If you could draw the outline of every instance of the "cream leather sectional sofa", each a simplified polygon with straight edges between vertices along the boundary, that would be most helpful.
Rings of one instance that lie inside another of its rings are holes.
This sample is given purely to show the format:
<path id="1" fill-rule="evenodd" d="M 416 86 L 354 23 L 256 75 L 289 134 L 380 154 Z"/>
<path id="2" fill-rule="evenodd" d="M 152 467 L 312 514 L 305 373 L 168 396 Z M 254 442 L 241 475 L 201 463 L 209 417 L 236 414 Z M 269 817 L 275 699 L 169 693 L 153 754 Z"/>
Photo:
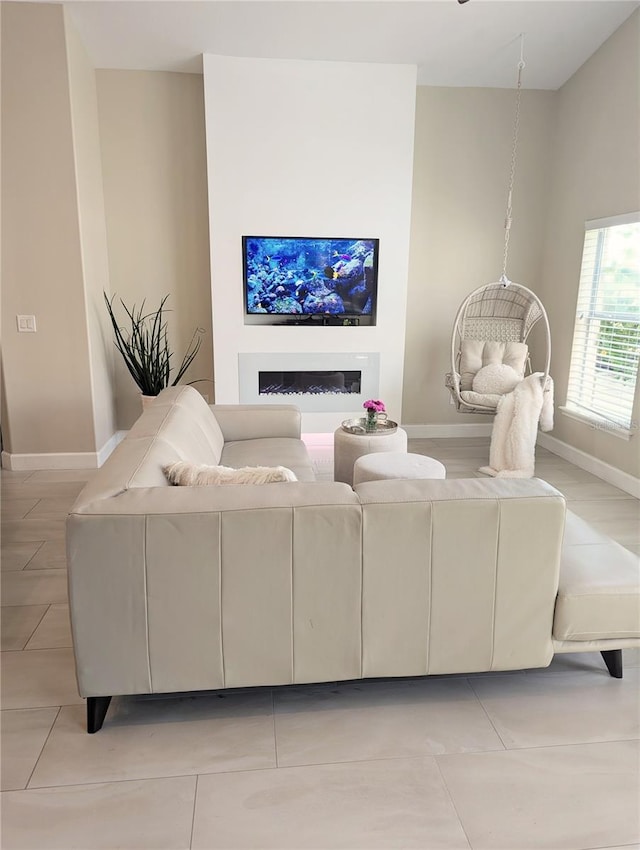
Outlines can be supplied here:
<path id="1" fill-rule="evenodd" d="M 437 480 L 368 482 L 351 489 L 347 484 L 317 482 L 300 433 L 300 413 L 292 406 L 208 406 L 192 387 L 166 389 L 143 415 L 76 500 L 67 521 L 70 608 L 79 693 L 88 699 L 88 731 L 100 729 L 112 696 L 387 677 L 547 667 L 556 651 L 603 651 L 612 675 L 622 675 L 620 648 L 640 645 L 637 564 L 633 555 L 572 517 L 565 530 L 565 500 L 557 490 L 540 480 Z M 195 487 L 169 487 L 161 467 L 176 460 L 232 466 L 284 465 L 296 472 L 296 483 Z"/>

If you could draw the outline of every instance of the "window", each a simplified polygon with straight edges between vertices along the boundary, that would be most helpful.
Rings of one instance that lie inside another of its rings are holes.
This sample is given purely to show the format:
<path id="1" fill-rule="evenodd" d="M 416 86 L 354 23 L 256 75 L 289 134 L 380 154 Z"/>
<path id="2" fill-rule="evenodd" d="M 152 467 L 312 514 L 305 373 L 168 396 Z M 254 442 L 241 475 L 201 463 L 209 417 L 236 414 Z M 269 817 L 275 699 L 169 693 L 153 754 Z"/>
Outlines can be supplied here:
<path id="1" fill-rule="evenodd" d="M 571 358 L 566 411 L 623 431 L 630 428 L 640 352 L 640 212 L 587 223 L 583 253 Z"/>

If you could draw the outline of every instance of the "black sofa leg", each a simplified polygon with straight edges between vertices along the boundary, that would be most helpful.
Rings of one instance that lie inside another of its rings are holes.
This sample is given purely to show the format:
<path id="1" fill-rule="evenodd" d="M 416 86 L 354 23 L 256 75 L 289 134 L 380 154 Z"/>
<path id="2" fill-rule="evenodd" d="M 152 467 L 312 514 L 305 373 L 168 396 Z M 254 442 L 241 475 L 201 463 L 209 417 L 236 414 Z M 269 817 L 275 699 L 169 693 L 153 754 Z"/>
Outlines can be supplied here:
<path id="1" fill-rule="evenodd" d="M 110 696 L 102 696 L 98 697 L 87 697 L 87 732 L 93 734 L 101 729 L 112 697 Z"/>
<path id="2" fill-rule="evenodd" d="M 601 654 L 604 660 L 610 674 L 613 677 L 621 679 L 623 676 L 622 653 L 621 648 L 616 650 L 601 651 Z"/>

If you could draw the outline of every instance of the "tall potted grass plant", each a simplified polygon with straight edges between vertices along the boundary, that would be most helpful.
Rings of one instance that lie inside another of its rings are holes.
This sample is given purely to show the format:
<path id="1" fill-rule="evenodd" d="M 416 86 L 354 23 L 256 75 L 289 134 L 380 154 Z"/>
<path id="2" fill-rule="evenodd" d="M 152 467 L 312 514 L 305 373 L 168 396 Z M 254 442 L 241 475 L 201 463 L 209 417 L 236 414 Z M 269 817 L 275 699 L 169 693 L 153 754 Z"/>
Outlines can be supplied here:
<path id="1" fill-rule="evenodd" d="M 157 396 L 165 387 L 177 385 L 183 377 L 197 355 L 201 345 L 203 329 L 196 328 L 180 364 L 171 380 L 173 353 L 169 346 L 165 305 L 169 295 L 164 296 L 156 310 L 146 311 L 144 299 L 139 307 L 128 308 L 121 298 L 120 303 L 126 315 L 124 324 L 119 323 L 114 311 L 114 295 L 111 299 L 103 292 L 105 302 L 113 328 L 115 345 L 122 356 L 126 366 L 142 395 L 143 399 Z"/>

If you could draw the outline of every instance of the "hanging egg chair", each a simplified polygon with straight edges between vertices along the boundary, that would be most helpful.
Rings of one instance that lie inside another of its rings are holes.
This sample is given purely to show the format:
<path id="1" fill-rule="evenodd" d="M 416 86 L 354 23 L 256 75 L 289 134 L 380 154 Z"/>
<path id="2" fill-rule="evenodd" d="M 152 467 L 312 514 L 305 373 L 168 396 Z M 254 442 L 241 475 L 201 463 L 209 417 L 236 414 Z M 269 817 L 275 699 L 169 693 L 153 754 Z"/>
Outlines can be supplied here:
<path id="1" fill-rule="evenodd" d="M 478 288 L 465 298 L 457 313 L 451 337 L 451 363 L 445 381 L 457 410 L 462 413 L 494 414 L 501 398 L 512 390 L 532 369 L 527 341 L 532 328 L 541 321 L 544 331 L 544 353 L 538 365 L 543 388 L 547 391 L 551 353 L 550 330 L 548 317 L 542 303 L 532 290 L 509 280 L 506 273 L 512 213 L 512 197 L 514 184 L 520 116 L 523 38 L 521 35 L 521 54 L 518 68 L 516 108 L 506 215 L 502 274 L 498 281 Z"/>
<path id="2" fill-rule="evenodd" d="M 544 330 L 544 352 L 539 362 L 537 371 L 543 372 L 543 387 L 547 386 L 551 354 L 549 321 L 542 302 L 532 291 L 516 283 L 500 281 L 480 287 L 469 294 L 458 310 L 451 337 L 451 370 L 445 378 L 458 412 L 494 414 L 503 394 L 512 390 L 515 383 L 532 371 L 527 341 L 532 328 L 541 322 Z"/>

